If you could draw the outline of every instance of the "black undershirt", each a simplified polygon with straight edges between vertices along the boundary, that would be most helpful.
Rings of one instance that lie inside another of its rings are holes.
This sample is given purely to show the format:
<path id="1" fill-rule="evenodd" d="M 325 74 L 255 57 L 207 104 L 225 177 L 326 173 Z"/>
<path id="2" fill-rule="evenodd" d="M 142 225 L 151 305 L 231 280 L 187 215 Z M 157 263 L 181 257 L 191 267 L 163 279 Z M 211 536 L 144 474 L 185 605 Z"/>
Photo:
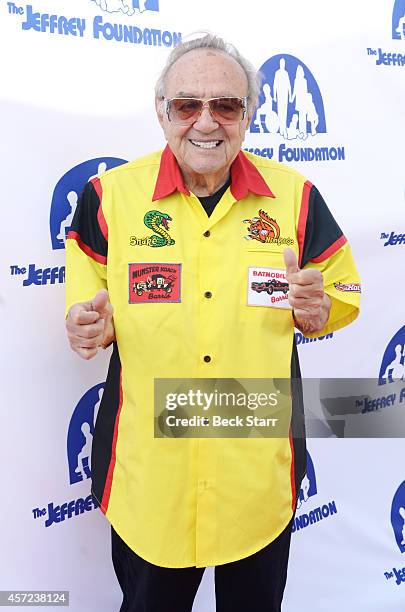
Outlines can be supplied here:
<path id="1" fill-rule="evenodd" d="M 208 196 L 201 197 L 197 196 L 209 218 L 213 212 L 215 207 L 220 200 L 227 189 L 230 186 L 231 180 L 229 177 L 225 183 L 219 190 L 212 194 Z"/>

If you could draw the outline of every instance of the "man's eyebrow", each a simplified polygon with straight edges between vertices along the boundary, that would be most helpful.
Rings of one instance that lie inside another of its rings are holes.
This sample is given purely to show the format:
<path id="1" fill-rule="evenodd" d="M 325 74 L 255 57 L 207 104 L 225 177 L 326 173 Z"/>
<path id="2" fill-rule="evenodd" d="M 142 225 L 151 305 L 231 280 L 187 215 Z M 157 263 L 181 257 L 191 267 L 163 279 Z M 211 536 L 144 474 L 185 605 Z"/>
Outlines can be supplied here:
<path id="1" fill-rule="evenodd" d="M 176 93 L 173 97 L 174 98 L 179 97 L 192 98 L 201 99 L 200 96 L 194 93 L 193 93 L 181 91 Z M 232 97 L 235 97 L 233 93 L 224 93 L 223 91 L 223 93 L 215 95 L 216 96 L 210 96 L 210 98 Z"/>
<path id="2" fill-rule="evenodd" d="M 174 97 L 186 97 L 193 98 L 197 98 L 199 97 L 195 94 L 187 92 L 181 91 L 177 93 L 176 94 Z"/>

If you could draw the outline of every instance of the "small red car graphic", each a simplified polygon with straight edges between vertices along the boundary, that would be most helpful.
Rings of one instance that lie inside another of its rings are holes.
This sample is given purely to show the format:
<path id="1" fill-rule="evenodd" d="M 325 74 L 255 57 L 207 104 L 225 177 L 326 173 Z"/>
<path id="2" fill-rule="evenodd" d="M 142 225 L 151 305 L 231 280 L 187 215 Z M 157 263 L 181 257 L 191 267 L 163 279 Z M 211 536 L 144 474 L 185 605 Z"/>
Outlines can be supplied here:
<path id="1" fill-rule="evenodd" d="M 259 293 L 266 291 L 270 295 L 276 291 L 282 291 L 285 295 L 288 291 L 289 287 L 288 283 L 284 282 L 274 279 L 269 281 L 257 282 L 252 282 L 251 289 Z"/>

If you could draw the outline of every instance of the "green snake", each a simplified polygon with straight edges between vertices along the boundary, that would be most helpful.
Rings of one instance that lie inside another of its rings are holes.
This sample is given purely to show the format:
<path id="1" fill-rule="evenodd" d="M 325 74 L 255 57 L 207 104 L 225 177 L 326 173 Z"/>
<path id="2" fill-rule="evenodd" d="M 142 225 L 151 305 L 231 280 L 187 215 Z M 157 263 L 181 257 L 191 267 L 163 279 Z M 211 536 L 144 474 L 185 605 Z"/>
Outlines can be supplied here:
<path id="1" fill-rule="evenodd" d="M 156 247 L 160 247 L 174 244 L 175 240 L 171 238 L 167 230 L 169 230 L 168 222 L 173 220 L 169 215 L 156 210 L 153 210 L 146 213 L 144 217 L 144 222 L 146 226 L 154 231 L 155 233 L 152 237 L 152 242 L 151 246 Z"/>

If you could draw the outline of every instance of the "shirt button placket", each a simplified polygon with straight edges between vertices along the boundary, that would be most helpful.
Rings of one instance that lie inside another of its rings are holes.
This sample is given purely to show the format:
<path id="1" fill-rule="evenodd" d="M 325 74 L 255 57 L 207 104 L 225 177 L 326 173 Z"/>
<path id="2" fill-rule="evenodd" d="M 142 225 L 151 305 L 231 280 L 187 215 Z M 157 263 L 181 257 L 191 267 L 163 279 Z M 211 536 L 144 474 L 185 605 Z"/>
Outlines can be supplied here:
<path id="1" fill-rule="evenodd" d="M 217 459 L 216 440 L 200 438 L 198 442 L 198 451 L 196 480 L 197 490 L 196 553 L 197 563 L 207 564 L 207 559 L 214 558 L 218 539 L 216 516 L 216 506 L 215 485 Z M 201 343 L 199 347 L 199 377 L 209 379 L 214 376 L 213 371 L 215 362 L 217 335 L 213 319 L 216 303 L 215 299 L 217 290 L 216 285 L 215 259 L 218 247 L 214 229 L 203 232 L 200 239 L 199 267 L 198 272 L 200 281 L 199 288 L 199 319 Z"/>
<path id="2" fill-rule="evenodd" d="M 205 364 L 209 364 L 212 360 L 212 359 L 211 355 L 207 354 L 202 357 L 202 359 Z M 211 291 L 207 290 L 203 293 L 205 300 L 209 300 L 211 299 L 213 295 Z M 203 237 L 208 238 L 212 235 L 210 230 L 206 230 L 203 234 Z M 205 240 L 202 245 L 203 249 L 203 251 L 208 248 L 209 248 L 207 243 L 205 247 Z M 202 256 L 203 258 L 203 253 Z"/>

